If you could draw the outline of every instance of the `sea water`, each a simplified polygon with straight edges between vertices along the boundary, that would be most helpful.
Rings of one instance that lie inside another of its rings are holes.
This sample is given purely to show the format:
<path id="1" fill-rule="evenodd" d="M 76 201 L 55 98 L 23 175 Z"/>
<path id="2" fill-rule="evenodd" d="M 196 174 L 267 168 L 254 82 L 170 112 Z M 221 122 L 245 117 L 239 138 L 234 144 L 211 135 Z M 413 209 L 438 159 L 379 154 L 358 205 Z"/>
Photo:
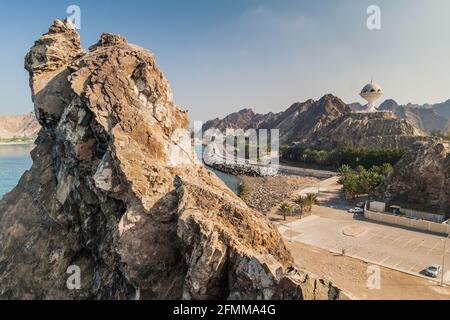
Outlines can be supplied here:
<path id="1" fill-rule="evenodd" d="M 240 179 L 238 177 L 222 172 L 206 166 L 207 169 L 215 174 L 224 182 L 226 186 L 236 194 L 240 193 L 239 192 L 239 187 L 241 183 Z M 195 147 L 195 150 L 197 154 L 198 159 L 202 162 L 203 152 L 203 147 L 200 145 Z"/>
<path id="2" fill-rule="evenodd" d="M 25 171 L 31 168 L 32 162 L 30 154 L 31 151 L 34 147 L 34 145 L 0 145 L 0 200 L 3 196 L 14 188 Z"/>

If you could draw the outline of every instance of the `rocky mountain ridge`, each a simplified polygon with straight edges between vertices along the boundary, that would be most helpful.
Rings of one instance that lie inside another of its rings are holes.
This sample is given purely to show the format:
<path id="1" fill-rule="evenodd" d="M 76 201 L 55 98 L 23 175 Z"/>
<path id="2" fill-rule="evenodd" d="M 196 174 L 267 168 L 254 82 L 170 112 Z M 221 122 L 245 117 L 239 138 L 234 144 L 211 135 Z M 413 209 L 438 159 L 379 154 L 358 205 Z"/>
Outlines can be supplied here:
<path id="1" fill-rule="evenodd" d="M 435 130 L 444 132 L 450 130 L 450 100 L 443 103 L 432 105 L 427 104 L 425 105 L 410 104 L 404 105 L 399 105 L 395 100 L 390 99 L 386 100 L 379 106 L 379 110 L 384 111 L 392 111 L 398 118 L 407 120 L 410 123 L 421 130 L 429 132 Z M 359 111 L 366 107 L 358 103 L 354 103 L 349 105 L 354 111 Z"/>
<path id="2" fill-rule="evenodd" d="M 32 139 L 36 137 L 41 127 L 38 122 L 36 118 L 34 113 L 30 113 L 25 115 L 16 115 L 12 116 L 0 115 L 0 139 L 9 139 L 18 137 Z"/>
<path id="3" fill-rule="evenodd" d="M 320 149 L 334 149 L 340 146 L 347 145 L 356 147 L 377 148 L 397 148 L 410 147 L 415 143 L 419 141 L 427 141 L 431 139 L 428 135 L 415 127 L 405 120 L 399 120 L 392 112 L 378 112 L 374 113 L 352 113 L 337 119 L 322 129 L 314 133 L 304 144 Z"/>
<path id="4" fill-rule="evenodd" d="M 355 105 L 347 105 L 340 99 L 328 93 L 318 101 L 310 100 L 303 103 L 296 103 L 285 111 L 277 114 L 271 113 L 265 115 L 257 114 L 248 109 L 232 114 L 222 120 L 218 119 L 205 123 L 203 127 L 204 132 L 212 128 L 223 131 L 228 128 L 239 129 L 280 129 L 280 143 L 285 144 L 298 143 L 321 148 L 335 148 L 346 144 L 358 147 L 385 148 L 409 147 L 417 141 L 428 140 L 426 133 L 416 128 L 406 120 L 400 119 L 391 112 L 367 113 L 360 113 L 354 112 Z"/>
<path id="5" fill-rule="evenodd" d="M 5 299 L 344 299 L 348 296 L 326 280 L 295 268 L 292 258 L 277 230 L 263 215 L 250 209 L 215 176 L 198 163 L 191 147 L 187 114 L 174 104 L 169 84 L 157 66 L 153 55 L 145 49 L 128 43 L 124 37 L 107 33 L 87 52 L 81 48 L 79 35 L 70 22 L 57 20 L 43 36 L 37 40 L 25 59 L 25 66 L 29 73 L 37 118 L 42 126 L 33 155 L 33 166 L 21 179 L 17 187 L 0 201 L 0 298 Z M 67 285 L 69 267 L 79 267 L 81 278 L 80 290 L 70 290 Z"/>

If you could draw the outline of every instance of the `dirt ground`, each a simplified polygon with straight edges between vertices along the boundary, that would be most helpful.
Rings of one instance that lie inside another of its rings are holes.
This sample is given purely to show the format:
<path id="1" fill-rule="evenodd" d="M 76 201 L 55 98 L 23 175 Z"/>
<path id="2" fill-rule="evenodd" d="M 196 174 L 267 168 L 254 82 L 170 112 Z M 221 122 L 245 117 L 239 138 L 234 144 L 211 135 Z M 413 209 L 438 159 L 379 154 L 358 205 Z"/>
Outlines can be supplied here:
<path id="1" fill-rule="evenodd" d="M 369 265 L 359 260 L 348 257 L 344 257 L 318 248 L 299 243 L 294 243 L 286 242 L 287 247 L 289 248 L 299 268 L 312 271 L 316 274 L 332 280 L 335 285 L 352 295 L 355 299 L 368 300 L 450 300 L 450 288 L 441 288 L 434 282 L 386 268 L 380 266 L 381 274 L 380 290 L 376 289 L 371 290 L 367 288 L 367 281 L 370 274 L 367 274 Z"/>
<path id="2" fill-rule="evenodd" d="M 288 176 L 275 176 L 273 177 L 240 177 L 249 190 L 248 194 L 244 199 L 248 206 L 263 213 L 268 213 L 272 209 L 279 206 L 283 202 L 291 200 L 294 194 L 300 190 L 310 187 L 317 186 L 320 180 L 312 177 Z"/>

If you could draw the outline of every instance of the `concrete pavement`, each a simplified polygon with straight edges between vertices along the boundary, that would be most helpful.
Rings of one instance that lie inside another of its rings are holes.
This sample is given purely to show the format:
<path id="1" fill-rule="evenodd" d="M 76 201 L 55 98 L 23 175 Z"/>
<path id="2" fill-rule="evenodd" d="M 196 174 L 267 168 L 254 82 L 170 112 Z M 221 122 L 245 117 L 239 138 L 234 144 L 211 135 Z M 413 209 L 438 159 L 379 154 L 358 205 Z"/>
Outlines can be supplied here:
<path id="1" fill-rule="evenodd" d="M 351 214 L 347 214 L 343 211 L 318 206 L 315 210 L 320 213 L 326 211 L 326 215 L 315 215 L 283 225 L 279 225 L 280 232 L 287 241 L 299 242 L 325 249 L 331 252 L 341 253 L 344 248 L 346 255 L 355 258 L 378 265 L 385 266 L 400 271 L 420 276 L 424 269 L 433 264 L 442 264 L 443 243 L 444 237 L 361 220 L 354 220 Z M 450 243 L 446 251 L 446 270 L 450 270 Z M 450 285 L 450 272 L 446 272 L 446 282 Z"/>

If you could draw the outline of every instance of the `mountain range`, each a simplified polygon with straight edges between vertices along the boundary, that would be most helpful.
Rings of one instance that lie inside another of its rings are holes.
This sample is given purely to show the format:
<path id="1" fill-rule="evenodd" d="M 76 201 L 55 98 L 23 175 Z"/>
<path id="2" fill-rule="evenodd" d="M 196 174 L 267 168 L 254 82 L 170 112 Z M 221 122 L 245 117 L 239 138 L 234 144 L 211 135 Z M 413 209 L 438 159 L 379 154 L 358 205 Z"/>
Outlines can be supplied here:
<path id="1" fill-rule="evenodd" d="M 434 131 L 440 131 L 444 132 L 450 130 L 450 100 L 442 103 L 432 105 L 430 104 L 421 105 L 415 104 L 400 105 L 394 100 L 390 99 L 383 102 L 378 109 L 381 111 L 392 111 L 399 119 L 405 119 L 410 123 L 416 127 L 427 132 Z M 365 109 L 364 105 L 358 103 L 354 103 L 349 105 L 354 111 L 359 111 Z"/>
<path id="2" fill-rule="evenodd" d="M 4 116 L 0 116 L 0 139 L 4 139 L 23 138 L 32 139 L 37 136 L 37 134 L 41 127 L 39 123 L 36 118 L 34 113 L 29 113 L 25 115 Z"/>
<path id="3" fill-rule="evenodd" d="M 228 128 L 235 129 L 280 129 L 280 140 L 282 144 L 289 144 L 298 143 L 321 148 L 332 149 L 344 144 L 362 147 L 408 147 L 417 141 L 421 141 L 430 139 L 427 133 L 422 129 L 424 124 L 430 125 L 430 121 L 417 117 L 414 122 L 409 120 L 413 117 L 401 117 L 401 112 L 393 107 L 389 109 L 388 102 L 384 103 L 382 110 L 391 112 L 363 113 L 355 112 L 362 109 L 362 105 L 344 103 L 341 99 L 331 94 L 327 94 L 317 101 L 311 99 L 301 103 L 295 103 L 285 111 L 278 113 L 258 114 L 249 109 L 245 109 L 229 115 L 222 119 L 216 119 L 206 122 L 203 127 L 203 131 L 213 128 L 223 131 Z M 426 111 L 418 114 L 426 115 Z M 438 114 L 435 118 L 440 119 Z"/>

